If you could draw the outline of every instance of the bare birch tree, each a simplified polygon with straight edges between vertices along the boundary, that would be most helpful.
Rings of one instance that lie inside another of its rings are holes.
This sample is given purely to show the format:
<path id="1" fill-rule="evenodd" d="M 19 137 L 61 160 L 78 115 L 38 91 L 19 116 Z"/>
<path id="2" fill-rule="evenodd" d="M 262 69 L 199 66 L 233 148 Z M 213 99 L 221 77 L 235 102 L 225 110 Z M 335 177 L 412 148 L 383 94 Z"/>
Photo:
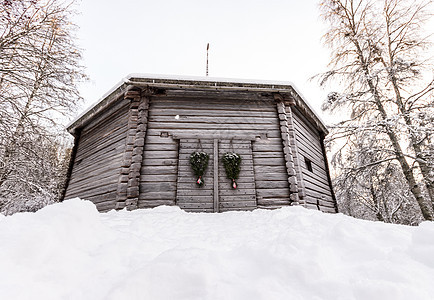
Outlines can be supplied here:
<path id="1" fill-rule="evenodd" d="M 425 53 L 429 46 L 428 40 L 422 35 L 423 24 L 430 17 L 426 10 L 431 1 L 384 0 L 380 1 L 360 0 L 325 0 L 321 2 L 322 16 L 329 25 L 329 29 L 324 38 L 333 51 L 329 71 L 322 75 L 321 85 L 336 79 L 344 89 L 341 93 L 331 93 L 323 108 L 330 111 L 344 109 L 350 112 L 349 119 L 341 122 L 334 127 L 332 139 L 348 139 L 364 133 L 366 139 L 380 139 L 384 141 L 380 147 L 374 147 L 377 151 L 382 153 L 379 160 L 369 163 L 381 165 L 397 162 L 408 187 L 417 202 L 424 219 L 433 221 L 433 162 L 429 142 L 433 135 L 431 119 L 433 111 L 432 91 L 434 87 L 432 78 L 424 82 L 424 71 L 431 68 Z M 342 150 L 348 154 L 348 148 L 343 146 Z"/>
<path id="2" fill-rule="evenodd" d="M 83 68 L 80 64 L 81 54 L 80 49 L 76 46 L 73 34 L 76 29 L 70 18 L 73 13 L 72 2 L 68 3 L 57 0 L 2 0 L 0 10 L 0 156 L 0 202 L 9 203 L 15 198 L 25 199 L 27 191 L 29 197 L 37 195 L 52 199 L 57 195 L 54 188 L 44 178 L 50 174 L 54 180 L 58 169 L 55 165 L 62 164 L 62 154 L 58 152 L 61 143 L 57 138 L 61 129 L 60 124 L 64 116 L 71 113 L 80 99 L 76 84 L 84 78 Z"/>

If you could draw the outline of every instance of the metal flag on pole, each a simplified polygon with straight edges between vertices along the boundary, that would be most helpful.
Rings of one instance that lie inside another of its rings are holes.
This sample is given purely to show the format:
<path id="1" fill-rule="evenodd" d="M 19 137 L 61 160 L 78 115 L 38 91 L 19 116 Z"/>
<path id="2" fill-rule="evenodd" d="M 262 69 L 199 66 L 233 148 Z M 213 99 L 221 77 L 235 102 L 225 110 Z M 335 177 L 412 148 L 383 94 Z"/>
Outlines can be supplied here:
<path id="1" fill-rule="evenodd" d="M 207 53 L 206 68 L 206 76 L 208 76 L 208 57 L 209 47 L 209 43 L 207 43 Z"/>

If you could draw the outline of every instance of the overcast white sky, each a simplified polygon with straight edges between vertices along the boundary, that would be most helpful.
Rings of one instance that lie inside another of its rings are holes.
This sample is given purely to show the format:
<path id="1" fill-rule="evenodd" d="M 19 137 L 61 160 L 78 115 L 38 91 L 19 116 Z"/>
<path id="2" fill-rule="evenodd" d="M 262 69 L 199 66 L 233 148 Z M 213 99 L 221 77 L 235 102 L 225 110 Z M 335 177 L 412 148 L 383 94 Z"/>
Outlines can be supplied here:
<path id="1" fill-rule="evenodd" d="M 319 17 L 318 0 L 222 0 L 218 1 L 198 0 L 188 0 L 180 1 L 172 0 L 146 1 L 132 0 L 82 0 L 77 7 L 81 14 L 75 19 L 80 28 L 78 33 L 79 44 L 84 50 L 84 63 L 91 81 L 81 87 L 85 102 L 83 109 L 95 102 L 107 91 L 129 73 L 148 73 L 157 74 L 205 76 L 206 56 L 206 44 L 210 42 L 209 63 L 209 76 L 216 77 L 288 81 L 294 84 L 318 113 L 325 118 L 320 109 L 320 104 L 328 92 L 320 89 L 316 82 L 309 82 L 310 77 L 325 70 L 329 55 L 329 50 L 322 46 L 321 39 L 325 27 Z"/>

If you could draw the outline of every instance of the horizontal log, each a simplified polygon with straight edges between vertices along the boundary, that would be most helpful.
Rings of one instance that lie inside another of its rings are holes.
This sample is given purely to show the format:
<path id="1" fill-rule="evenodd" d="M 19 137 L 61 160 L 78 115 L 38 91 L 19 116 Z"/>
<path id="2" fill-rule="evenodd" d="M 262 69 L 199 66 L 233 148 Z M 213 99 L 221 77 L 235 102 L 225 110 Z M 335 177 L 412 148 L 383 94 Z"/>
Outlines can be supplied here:
<path id="1" fill-rule="evenodd" d="M 96 204 L 96 207 L 99 212 L 107 212 L 116 208 L 116 203 L 114 202 L 102 202 L 104 203 L 100 203 Z"/>
<path id="2" fill-rule="evenodd" d="M 224 202 L 239 201 L 237 202 L 244 201 L 256 201 L 256 196 L 254 195 L 223 195 L 219 196 L 219 202 Z"/>
<path id="3" fill-rule="evenodd" d="M 68 196 L 68 198 L 72 197 L 78 197 L 82 199 L 90 199 L 94 197 L 101 196 L 101 195 L 116 192 L 117 187 L 117 184 L 112 185 L 98 188 L 94 188 L 90 190 L 84 192 L 82 191 L 78 191 L 73 193 L 71 192 Z"/>
<path id="4" fill-rule="evenodd" d="M 178 189 L 177 193 L 177 197 L 186 196 L 211 196 L 213 195 L 213 191 L 211 190 L 203 190 L 199 188 L 192 190 L 180 190 Z"/>
<path id="5" fill-rule="evenodd" d="M 298 151 L 298 153 L 304 157 L 305 157 L 319 165 L 322 166 L 324 165 L 324 158 L 320 153 L 316 151 L 312 151 L 301 144 L 297 143 Z"/>
<path id="6" fill-rule="evenodd" d="M 279 158 L 283 159 L 284 157 L 283 152 L 281 151 L 279 152 L 253 152 L 253 157 L 254 159 L 261 158 Z"/>
<path id="7" fill-rule="evenodd" d="M 140 182 L 139 187 L 140 193 L 155 192 L 163 192 L 176 191 L 177 187 L 177 186 L 176 182 Z"/>
<path id="8" fill-rule="evenodd" d="M 163 205 L 171 206 L 175 206 L 175 202 L 174 201 L 169 199 L 165 200 L 140 200 L 139 198 L 138 204 L 138 208 L 152 208 Z"/>
<path id="9" fill-rule="evenodd" d="M 279 181 L 256 181 L 256 188 L 261 189 L 267 189 L 280 188 L 289 189 L 289 184 L 287 180 L 281 180 Z"/>
<path id="10" fill-rule="evenodd" d="M 288 180 L 288 175 L 285 173 L 261 173 L 260 171 L 256 171 L 255 174 L 256 181 L 273 181 Z"/>
<path id="11" fill-rule="evenodd" d="M 205 196 L 192 195 L 188 196 L 178 196 L 176 197 L 177 201 L 178 204 L 183 203 L 213 203 L 213 197 L 211 196 Z"/>
<path id="12" fill-rule="evenodd" d="M 178 164 L 178 159 L 165 159 L 155 158 L 151 159 L 146 157 L 144 157 L 142 161 L 142 167 L 151 166 L 177 166 Z"/>
<path id="13" fill-rule="evenodd" d="M 311 132 L 314 136 L 318 136 L 319 134 L 318 129 L 308 120 L 307 119 L 298 109 L 294 107 L 293 110 L 293 118 L 294 122 L 298 122 L 298 123 L 303 125 L 305 128 L 307 132 Z"/>
<path id="14" fill-rule="evenodd" d="M 99 178 L 87 177 L 86 179 L 82 180 L 79 182 L 73 182 L 68 185 L 68 191 L 72 193 L 76 192 L 83 193 L 107 186 L 113 185 L 118 183 L 119 174 L 111 174 L 111 176 L 105 177 L 97 177 Z"/>
<path id="15" fill-rule="evenodd" d="M 177 174 L 178 170 L 177 166 L 145 166 L 147 167 L 142 167 L 141 172 L 141 174 L 146 175 L 172 175 Z"/>
<path id="16" fill-rule="evenodd" d="M 225 103 L 222 101 L 211 102 L 213 101 L 198 101 L 194 102 L 190 101 L 164 101 L 153 102 L 151 108 L 150 106 L 150 111 L 166 109 L 164 108 L 169 107 L 172 109 L 177 109 L 181 115 L 186 111 L 196 112 L 201 110 L 210 111 L 214 112 L 216 115 L 220 111 L 226 111 L 249 112 L 253 111 L 266 112 L 273 112 L 275 108 L 267 106 L 257 106 L 245 105 L 245 106 L 240 103 L 229 102 Z M 276 115 L 277 118 L 277 112 Z"/>
<path id="17" fill-rule="evenodd" d="M 256 193 L 255 189 L 243 188 L 242 184 L 241 187 L 240 187 L 236 189 L 225 189 L 219 190 L 219 196 L 229 196 L 246 195 L 256 195 Z"/>
<path id="18" fill-rule="evenodd" d="M 225 208 L 220 208 L 219 210 L 220 212 L 237 211 L 251 211 L 257 208 L 256 206 L 252 207 L 245 207 L 241 208 L 237 207 Z"/>
<path id="19" fill-rule="evenodd" d="M 305 206 L 304 207 L 308 208 L 309 209 L 315 210 L 319 210 L 318 206 L 308 203 L 307 203 L 303 205 Z"/>
<path id="20" fill-rule="evenodd" d="M 317 179 L 304 175 L 303 177 L 303 181 L 319 187 L 325 190 L 330 190 L 330 186 L 329 186 L 327 181 L 318 181 Z M 330 194 L 331 194 L 331 192 L 327 193 Z"/>
<path id="21" fill-rule="evenodd" d="M 253 143 L 252 147 L 253 149 L 253 153 L 258 152 L 282 152 L 283 154 L 283 146 L 281 142 L 281 141 L 278 143 L 261 143 L 257 142 Z"/>
<path id="22" fill-rule="evenodd" d="M 177 175 L 175 174 L 173 175 L 140 175 L 140 181 L 143 182 L 176 182 L 177 178 Z"/>
<path id="23" fill-rule="evenodd" d="M 179 207 L 183 209 L 198 209 L 196 208 L 205 209 L 212 209 L 213 207 L 213 203 L 178 203 Z"/>
<path id="24" fill-rule="evenodd" d="M 255 199 L 251 201 L 233 201 L 227 202 L 223 201 L 219 202 L 219 207 L 222 208 L 247 208 L 245 207 L 251 208 L 255 208 L 257 204 Z"/>
<path id="25" fill-rule="evenodd" d="M 154 136 L 147 134 L 145 140 L 145 145 L 152 144 L 178 144 L 177 140 L 175 140 L 168 136 L 169 137 L 163 137 L 159 135 L 157 136 L 154 135 Z"/>
<path id="26" fill-rule="evenodd" d="M 288 198 L 289 200 L 290 193 L 289 189 L 285 188 L 276 188 L 272 189 L 256 189 L 256 192 L 258 197 L 267 198 Z"/>
<path id="27" fill-rule="evenodd" d="M 183 210 L 187 211 L 185 212 L 194 213 L 212 213 L 214 212 L 213 209 L 197 208 L 198 209 L 190 208 L 184 208 Z"/>
<path id="28" fill-rule="evenodd" d="M 172 143 L 145 143 L 144 150 L 147 151 L 167 151 L 165 150 L 174 151 L 178 151 L 178 147 L 179 147 L 177 143 L 173 141 Z"/>
<path id="29" fill-rule="evenodd" d="M 290 203 L 289 198 L 268 198 L 266 199 L 262 198 L 258 198 L 257 200 L 257 204 L 263 206 L 286 206 L 290 205 Z"/>
<path id="30" fill-rule="evenodd" d="M 125 150 L 125 136 L 121 137 L 118 139 L 114 138 L 112 139 L 108 139 L 103 143 L 97 144 L 99 146 L 85 149 L 80 145 L 80 141 L 78 146 L 77 155 L 75 156 L 75 160 L 81 160 L 88 159 L 93 156 L 104 156 L 112 152 L 121 153 Z"/>
<path id="31" fill-rule="evenodd" d="M 246 124 L 277 124 L 277 120 L 270 118 L 257 117 L 248 115 L 243 116 L 238 114 L 239 115 L 227 116 L 221 116 L 220 114 L 216 114 L 211 116 L 185 115 L 181 113 L 174 116 L 150 116 L 148 120 L 150 121 L 148 122 L 165 123 L 175 122 L 180 123 L 207 124 L 219 124 L 230 123 L 237 124 L 235 123 Z"/>
<path id="32" fill-rule="evenodd" d="M 235 120 L 234 123 L 224 122 L 226 123 L 196 123 L 168 122 L 163 123 L 149 122 L 148 125 L 148 130 L 150 129 L 173 130 L 171 129 L 186 130 L 191 129 L 196 130 L 199 128 L 205 130 L 226 130 L 228 127 L 232 130 L 260 130 L 264 131 L 269 130 L 277 130 L 278 128 L 277 124 L 266 124 L 248 123 L 250 124 L 242 123 L 237 123 Z"/>
<path id="33" fill-rule="evenodd" d="M 215 112 L 211 110 L 184 110 L 180 113 L 179 109 L 165 108 L 158 109 L 154 107 L 149 112 L 149 117 L 156 117 L 160 116 L 169 117 L 174 117 L 178 115 L 181 117 L 184 116 L 192 116 L 211 117 L 215 116 Z M 272 111 L 263 111 L 259 110 L 251 111 L 241 111 L 223 110 L 219 111 L 218 115 L 222 117 L 240 116 L 249 117 L 256 117 L 272 119 L 272 120 L 276 119 L 276 113 Z"/>
<path id="34" fill-rule="evenodd" d="M 179 183 L 177 184 L 184 183 L 189 183 L 196 182 L 196 180 L 197 178 L 193 176 L 179 176 L 177 182 Z M 238 184 L 247 183 L 252 183 L 252 177 L 240 177 L 237 181 Z M 213 181 L 212 176 L 204 176 L 205 185 L 206 184 L 211 184 Z M 224 183 L 230 183 L 230 180 L 228 179 L 224 176 L 219 176 L 219 182 Z"/>
<path id="35" fill-rule="evenodd" d="M 306 190 L 309 189 L 313 191 L 314 191 L 318 192 L 322 194 L 331 196 L 331 192 L 330 189 L 326 189 L 319 186 L 311 183 L 307 181 L 304 181 L 304 183 Z"/>
<path id="36" fill-rule="evenodd" d="M 104 169 L 110 172 L 112 169 L 115 173 L 115 170 L 119 170 L 123 161 L 123 157 L 122 153 L 112 153 L 112 155 L 104 157 L 101 157 L 97 159 L 86 161 L 76 161 L 73 167 L 72 174 L 79 174 L 80 177 L 88 173 L 98 169 Z"/>
<path id="37" fill-rule="evenodd" d="M 117 118 L 117 116 L 125 116 L 126 119 L 128 117 L 127 116 L 129 108 L 129 101 L 126 101 L 122 99 L 118 99 L 118 101 L 114 101 L 114 105 L 103 112 L 91 119 L 93 120 L 84 126 L 83 132 L 85 132 L 91 130 L 96 126 L 101 126 L 106 127 L 105 123 Z"/>
<path id="38" fill-rule="evenodd" d="M 191 138 L 218 138 L 223 137 L 237 139 L 245 139 L 249 138 L 256 139 L 256 136 L 260 136 L 262 134 L 266 134 L 268 138 L 276 138 L 280 137 L 280 131 L 276 130 L 253 130 L 249 128 L 244 130 L 228 128 L 215 129 L 211 128 L 207 129 L 171 129 L 170 131 L 166 129 L 148 128 L 147 135 L 154 136 L 160 136 L 161 132 L 169 131 L 169 134 L 175 137 L 182 138 L 188 137 Z"/>
<path id="39" fill-rule="evenodd" d="M 139 200 L 150 200 L 154 201 L 163 200 L 170 200 L 175 201 L 176 195 L 176 191 L 170 191 L 162 192 L 164 191 L 161 191 L 157 192 L 141 192 L 139 195 Z"/>

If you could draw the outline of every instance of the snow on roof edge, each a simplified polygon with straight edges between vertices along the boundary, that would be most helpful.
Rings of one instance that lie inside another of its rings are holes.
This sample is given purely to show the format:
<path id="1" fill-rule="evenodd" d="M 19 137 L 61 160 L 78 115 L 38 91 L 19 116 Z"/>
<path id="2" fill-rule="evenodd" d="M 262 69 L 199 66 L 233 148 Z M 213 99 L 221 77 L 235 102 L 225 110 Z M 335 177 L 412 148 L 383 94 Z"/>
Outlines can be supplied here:
<path id="1" fill-rule="evenodd" d="M 285 81 L 264 80 L 250 79 L 231 78 L 221 77 L 197 76 L 189 75 L 165 75 L 159 74 L 137 73 L 128 74 L 126 78 L 130 79 L 133 78 L 161 79 L 172 80 L 188 80 L 193 81 L 214 82 L 233 83 L 258 84 L 279 85 L 294 86 L 293 82 Z"/>
<path id="2" fill-rule="evenodd" d="M 162 74 L 140 73 L 131 73 L 126 76 L 109 90 L 105 93 L 96 101 L 90 106 L 71 121 L 67 124 L 66 128 L 68 129 L 75 123 L 93 109 L 106 98 L 114 92 L 125 83 L 133 78 L 173 80 L 185 80 L 209 82 L 239 83 L 250 84 L 262 84 L 286 86 L 291 86 L 300 97 L 306 105 L 318 119 L 322 124 L 326 128 L 325 123 L 323 120 L 315 110 L 306 100 L 304 96 L 295 85 L 293 82 L 287 81 L 264 80 L 250 79 L 231 78 L 219 77 L 197 76 L 189 75 L 172 75 Z"/>

